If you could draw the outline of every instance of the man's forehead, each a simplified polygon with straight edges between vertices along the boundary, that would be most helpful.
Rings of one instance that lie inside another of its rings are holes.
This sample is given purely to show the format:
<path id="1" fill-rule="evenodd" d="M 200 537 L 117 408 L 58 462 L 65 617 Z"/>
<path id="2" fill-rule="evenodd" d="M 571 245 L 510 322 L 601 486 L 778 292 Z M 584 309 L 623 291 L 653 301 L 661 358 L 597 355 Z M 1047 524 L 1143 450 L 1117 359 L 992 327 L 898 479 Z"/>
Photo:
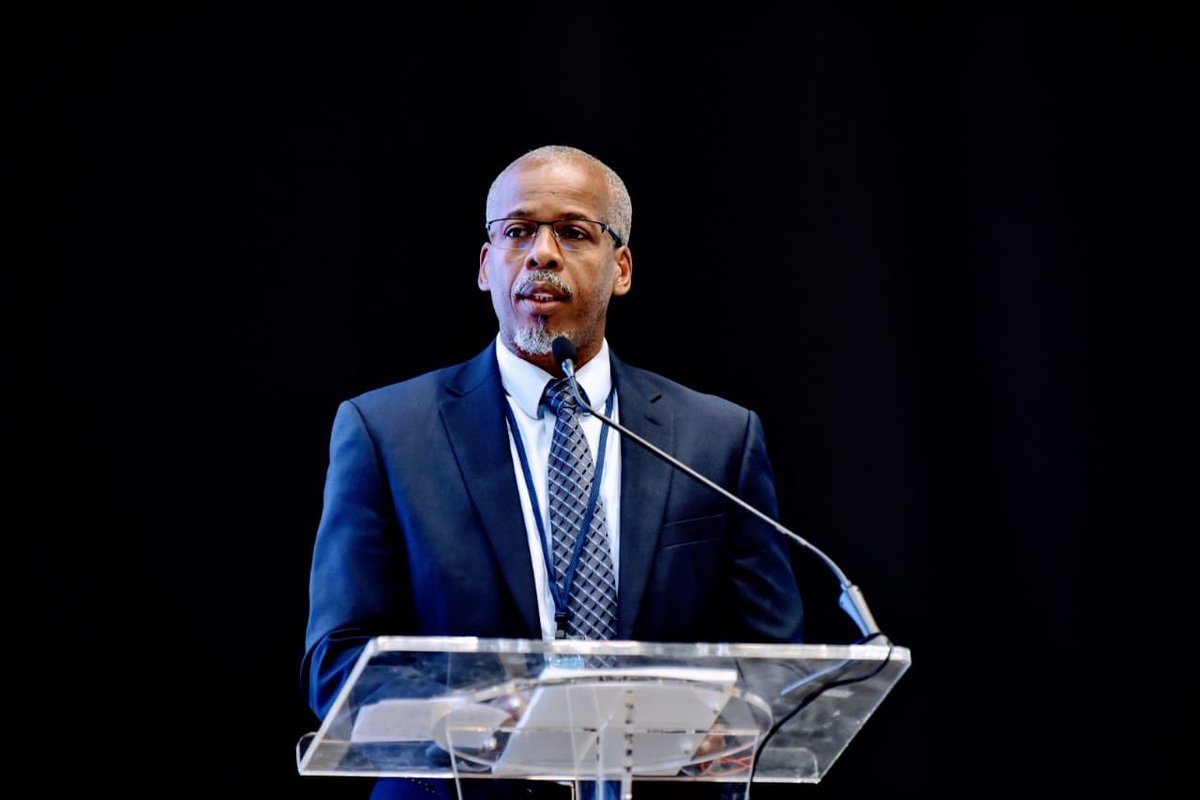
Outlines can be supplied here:
<path id="1" fill-rule="evenodd" d="M 507 215 L 531 211 L 535 209 L 552 207 L 566 213 L 574 212 L 579 214 L 598 213 L 606 203 L 606 187 L 600 175 L 585 165 L 568 162 L 517 162 L 504 174 L 497 186 L 496 198 L 498 205 L 496 211 Z"/>

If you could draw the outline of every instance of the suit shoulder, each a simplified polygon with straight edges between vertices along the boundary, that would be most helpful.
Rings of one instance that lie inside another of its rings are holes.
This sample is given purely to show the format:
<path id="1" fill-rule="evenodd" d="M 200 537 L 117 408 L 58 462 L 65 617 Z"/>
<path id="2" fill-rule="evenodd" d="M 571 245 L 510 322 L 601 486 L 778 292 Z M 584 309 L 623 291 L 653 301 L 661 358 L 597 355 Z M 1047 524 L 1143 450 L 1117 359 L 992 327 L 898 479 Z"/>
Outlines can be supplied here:
<path id="1" fill-rule="evenodd" d="M 684 410 L 693 410 L 710 418 L 715 416 L 744 422 L 747 417 L 754 414 L 752 410 L 721 396 L 697 390 L 658 373 L 643 369 L 622 365 L 620 373 L 621 382 L 619 392 L 629 388 L 642 394 L 652 403 L 664 398 Z"/>
<path id="2" fill-rule="evenodd" d="M 467 361 L 431 370 L 397 382 L 367 390 L 344 401 L 368 414 L 397 407 L 434 409 L 447 392 L 460 393 L 470 391 L 480 384 L 490 379 L 499 380 L 493 350 L 489 347 L 474 358 Z"/>
<path id="3" fill-rule="evenodd" d="M 391 404 L 397 402 L 415 401 L 425 397 L 432 397 L 439 393 L 446 383 L 447 377 L 454 371 L 455 367 L 443 367 L 389 384 L 370 389 L 347 399 L 347 401 L 361 407 L 372 407 Z"/>

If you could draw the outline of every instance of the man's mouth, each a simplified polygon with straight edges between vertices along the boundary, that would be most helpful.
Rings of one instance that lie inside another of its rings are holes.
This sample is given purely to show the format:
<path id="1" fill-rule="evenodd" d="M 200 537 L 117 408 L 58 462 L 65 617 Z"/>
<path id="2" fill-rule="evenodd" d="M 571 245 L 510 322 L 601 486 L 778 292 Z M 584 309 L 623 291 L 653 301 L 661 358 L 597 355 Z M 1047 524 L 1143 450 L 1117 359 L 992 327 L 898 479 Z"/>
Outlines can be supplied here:
<path id="1" fill-rule="evenodd" d="M 571 300 L 571 292 L 565 286 L 553 285 L 538 281 L 540 282 L 524 285 L 515 294 L 517 301 L 527 301 L 539 304 L 565 302 Z"/>
<path id="2" fill-rule="evenodd" d="M 525 300 L 530 300 L 534 302 L 542 302 L 563 301 L 568 299 L 568 295 L 555 294 L 551 293 L 534 292 L 532 293 L 522 293 L 518 294 L 518 299 Z"/>

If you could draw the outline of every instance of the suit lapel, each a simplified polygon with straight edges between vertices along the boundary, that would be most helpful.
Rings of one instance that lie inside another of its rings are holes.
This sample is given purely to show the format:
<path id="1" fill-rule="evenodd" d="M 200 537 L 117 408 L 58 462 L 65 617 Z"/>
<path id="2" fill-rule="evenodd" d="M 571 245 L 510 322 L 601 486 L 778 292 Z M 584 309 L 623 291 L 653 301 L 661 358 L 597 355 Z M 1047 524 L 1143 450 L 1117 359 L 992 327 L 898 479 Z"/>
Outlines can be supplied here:
<path id="1" fill-rule="evenodd" d="M 671 466 L 632 440 L 623 439 L 621 446 L 621 482 L 620 555 L 617 634 L 620 639 L 631 639 L 657 546 L 673 471 Z M 674 419 L 667 403 L 662 402 L 662 393 L 645 379 L 642 372 L 628 367 L 613 356 L 612 360 L 614 380 L 618 393 L 620 423 L 637 435 L 669 453 L 673 448 L 675 432 Z"/>
<path id="2" fill-rule="evenodd" d="M 466 486 L 493 547 L 494 556 L 521 613 L 529 638 L 540 638 L 541 626 L 522 508 L 516 486 L 503 406 L 504 398 L 493 342 L 484 352 L 464 365 L 460 371 L 447 382 L 445 399 L 441 402 L 441 413 L 448 437 Z"/>

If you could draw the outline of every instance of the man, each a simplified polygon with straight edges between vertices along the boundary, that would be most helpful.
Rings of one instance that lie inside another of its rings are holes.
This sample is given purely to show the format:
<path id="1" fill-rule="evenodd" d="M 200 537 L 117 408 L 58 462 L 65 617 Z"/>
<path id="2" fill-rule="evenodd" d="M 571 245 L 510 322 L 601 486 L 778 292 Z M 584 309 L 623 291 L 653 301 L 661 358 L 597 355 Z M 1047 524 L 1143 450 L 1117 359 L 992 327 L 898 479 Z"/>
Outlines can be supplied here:
<path id="1" fill-rule="evenodd" d="M 597 578 L 574 582 L 607 588 L 607 633 L 580 632 L 585 613 L 564 588 L 563 573 L 542 544 L 562 535 L 553 482 L 558 416 L 543 405 L 544 387 L 564 374 L 552 351 L 553 338 L 566 335 L 576 347 L 577 376 L 585 395 L 622 424 L 768 514 L 777 515 L 773 477 L 756 414 L 624 363 L 610 351 L 605 335 L 608 303 L 632 288 L 631 203 L 621 178 L 594 157 L 574 148 L 548 146 L 523 154 L 500 173 L 489 191 L 486 210 L 487 242 L 481 246 L 478 286 L 490 294 L 500 329 L 496 340 L 472 360 L 361 395 L 340 405 L 334 422 L 323 512 L 314 549 L 303 677 L 311 708 L 324 718 L 366 643 L 376 635 L 432 635 L 525 638 L 572 636 L 659 641 L 801 641 L 802 605 L 783 542 L 773 529 L 587 414 L 582 418 L 588 480 L 600 485 L 581 517 L 562 527 L 594 548 Z M 447 787 L 425 782 L 388 780 L 377 783 L 374 796 L 423 796 Z M 555 784 L 528 782 L 518 792 L 558 790 Z M 501 792 L 501 782 L 474 780 L 469 784 L 496 784 L 480 791 Z"/>

